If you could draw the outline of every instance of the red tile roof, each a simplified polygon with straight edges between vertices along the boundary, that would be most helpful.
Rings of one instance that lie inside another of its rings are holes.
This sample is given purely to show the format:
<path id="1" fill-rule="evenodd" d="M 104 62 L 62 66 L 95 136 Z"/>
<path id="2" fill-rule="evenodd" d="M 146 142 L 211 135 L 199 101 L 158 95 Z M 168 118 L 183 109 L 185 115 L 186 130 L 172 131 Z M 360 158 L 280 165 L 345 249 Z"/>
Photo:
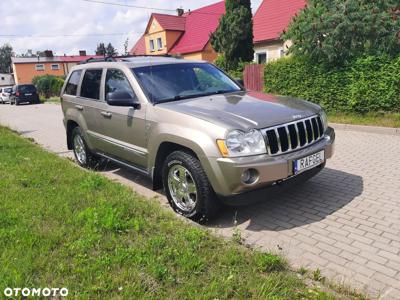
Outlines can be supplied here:
<path id="1" fill-rule="evenodd" d="M 145 37 L 143 34 L 141 37 L 136 43 L 133 47 L 130 52 L 131 55 L 145 55 L 146 53 Z"/>
<path id="2" fill-rule="evenodd" d="M 152 17 L 156 19 L 160 25 L 164 30 L 169 30 L 184 31 L 185 29 L 185 19 L 184 17 L 171 15 L 154 13 L 151 16 L 150 20 L 152 19 Z M 150 22 L 149 21 L 149 26 L 150 24 Z"/>
<path id="3" fill-rule="evenodd" d="M 186 18 L 185 31 L 174 47 L 170 51 L 170 53 L 177 54 L 184 54 L 202 51 L 209 41 L 210 33 L 214 32 L 217 28 L 221 17 L 225 12 L 225 1 L 220 1 L 220 2 L 188 12 L 182 16 Z"/>
<path id="4" fill-rule="evenodd" d="M 302 9 L 306 6 L 306 0 L 264 0 L 258 9 L 253 19 L 254 43 L 259 43 L 265 41 L 279 39 L 281 34 L 288 26 L 293 17 Z"/>

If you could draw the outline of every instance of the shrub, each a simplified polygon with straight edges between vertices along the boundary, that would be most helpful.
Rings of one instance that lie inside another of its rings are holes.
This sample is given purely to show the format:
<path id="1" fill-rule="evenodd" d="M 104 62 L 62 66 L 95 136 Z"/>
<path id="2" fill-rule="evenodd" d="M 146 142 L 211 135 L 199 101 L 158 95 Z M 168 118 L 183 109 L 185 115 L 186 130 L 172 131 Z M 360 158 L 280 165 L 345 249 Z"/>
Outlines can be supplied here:
<path id="1" fill-rule="evenodd" d="M 393 59 L 385 57 L 366 57 L 355 60 L 343 67 L 331 69 L 326 66 L 316 63 L 308 58 L 292 56 L 267 64 L 265 68 L 265 91 L 277 94 L 286 95 L 305 99 L 319 104 L 329 111 L 355 112 L 362 113 L 375 111 L 390 112 L 400 112 L 400 57 Z"/>
<path id="2" fill-rule="evenodd" d="M 65 78 L 56 76 L 50 75 L 46 75 L 42 76 L 37 76 L 33 78 L 32 82 L 36 87 L 39 94 L 43 96 L 47 99 L 53 96 L 59 96 L 63 85 L 64 83 L 64 79 Z"/>

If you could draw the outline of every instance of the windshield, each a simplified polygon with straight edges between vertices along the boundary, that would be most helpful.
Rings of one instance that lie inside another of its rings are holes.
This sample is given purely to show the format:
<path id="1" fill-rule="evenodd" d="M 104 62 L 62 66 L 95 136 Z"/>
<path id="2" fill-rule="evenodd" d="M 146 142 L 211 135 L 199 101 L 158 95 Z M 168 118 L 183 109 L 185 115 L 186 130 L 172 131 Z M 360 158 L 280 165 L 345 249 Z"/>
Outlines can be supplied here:
<path id="1" fill-rule="evenodd" d="M 36 92 L 36 89 L 34 85 L 19 85 L 18 87 L 18 91 L 22 92 L 23 93 L 32 93 Z"/>
<path id="2" fill-rule="evenodd" d="M 158 103 L 191 98 L 215 94 L 228 93 L 242 90 L 236 83 L 217 68 L 210 64 L 204 63 L 180 63 L 178 64 L 171 64 L 150 66 L 134 68 L 133 71 L 151 102 Z"/>

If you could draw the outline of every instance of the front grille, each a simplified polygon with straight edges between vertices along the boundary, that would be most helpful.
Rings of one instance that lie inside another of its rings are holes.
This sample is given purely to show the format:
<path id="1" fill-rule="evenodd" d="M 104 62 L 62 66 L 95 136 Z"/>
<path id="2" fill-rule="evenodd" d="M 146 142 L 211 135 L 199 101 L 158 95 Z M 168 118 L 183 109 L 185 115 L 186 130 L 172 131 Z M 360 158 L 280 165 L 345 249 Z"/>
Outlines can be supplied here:
<path id="1" fill-rule="evenodd" d="M 319 115 L 289 123 L 265 129 L 262 131 L 266 142 L 268 153 L 270 155 L 277 155 L 301 149 L 318 141 L 324 136 L 322 120 Z"/>

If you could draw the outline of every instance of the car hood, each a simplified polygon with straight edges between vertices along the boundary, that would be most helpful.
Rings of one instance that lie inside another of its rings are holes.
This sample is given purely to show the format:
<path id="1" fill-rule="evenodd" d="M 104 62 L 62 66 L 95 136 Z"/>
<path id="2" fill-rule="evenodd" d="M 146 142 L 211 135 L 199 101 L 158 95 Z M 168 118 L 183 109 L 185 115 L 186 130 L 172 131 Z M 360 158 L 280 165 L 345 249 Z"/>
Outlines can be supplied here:
<path id="1" fill-rule="evenodd" d="M 246 130 L 252 128 L 260 129 L 294 121 L 298 119 L 305 118 L 317 114 L 321 109 L 318 105 L 302 100 L 289 97 L 279 96 L 257 92 L 250 91 L 248 92 L 239 92 L 221 95 L 216 95 L 158 104 L 163 107 L 181 113 L 197 117 L 229 129 L 239 129 Z"/>

